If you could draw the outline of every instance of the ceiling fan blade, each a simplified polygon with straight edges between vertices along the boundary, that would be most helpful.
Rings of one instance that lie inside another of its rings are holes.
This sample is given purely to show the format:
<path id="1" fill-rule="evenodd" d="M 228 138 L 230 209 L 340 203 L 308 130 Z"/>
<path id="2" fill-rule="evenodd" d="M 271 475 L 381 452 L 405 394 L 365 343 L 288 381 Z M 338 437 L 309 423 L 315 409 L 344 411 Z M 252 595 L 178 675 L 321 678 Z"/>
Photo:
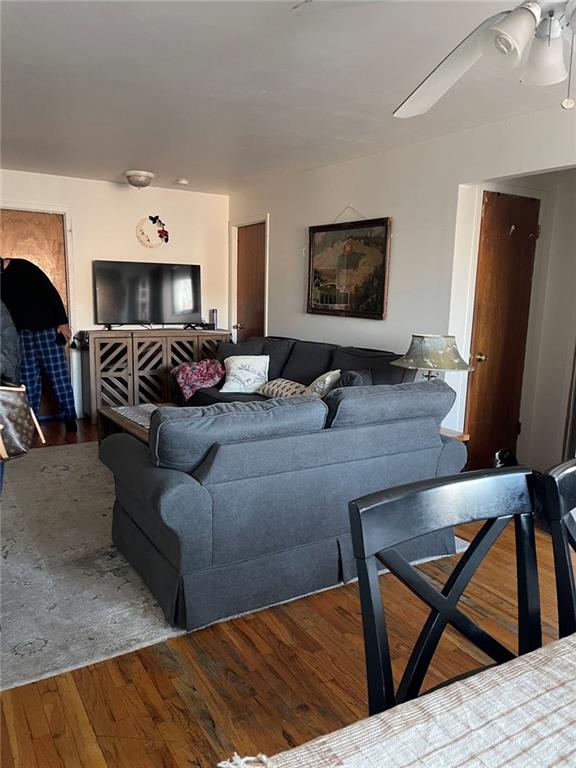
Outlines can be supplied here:
<path id="1" fill-rule="evenodd" d="M 509 12 L 503 12 L 495 15 L 485 20 L 472 31 L 459 45 L 454 48 L 402 103 L 393 113 L 395 117 L 407 118 L 422 114 L 428 111 L 482 56 L 481 41 L 484 29 L 506 17 Z"/>

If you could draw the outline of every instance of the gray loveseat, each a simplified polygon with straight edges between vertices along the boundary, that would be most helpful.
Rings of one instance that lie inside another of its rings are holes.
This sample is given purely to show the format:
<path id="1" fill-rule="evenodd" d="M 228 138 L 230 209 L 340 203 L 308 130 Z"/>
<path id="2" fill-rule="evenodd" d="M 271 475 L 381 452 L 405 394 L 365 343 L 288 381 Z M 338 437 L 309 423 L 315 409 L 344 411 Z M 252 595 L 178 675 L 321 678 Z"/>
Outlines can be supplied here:
<path id="1" fill-rule="evenodd" d="M 112 435 L 101 443 L 101 460 L 114 472 L 116 487 L 112 539 L 154 593 L 171 624 L 190 629 L 326 588 L 355 577 L 348 518 L 348 502 L 356 497 L 391 486 L 460 471 L 467 456 L 462 443 L 440 437 L 438 427 L 454 401 L 454 392 L 443 381 L 428 382 L 335 389 L 323 400 L 310 396 L 193 408 L 161 407 L 152 416 L 149 448 L 127 434 Z M 412 560 L 454 552 L 454 539 L 450 530 L 412 540 L 404 552 Z"/>
<path id="2" fill-rule="evenodd" d="M 338 345 L 321 342 L 304 341 L 291 338 L 267 336 L 269 337 L 256 337 L 237 344 L 225 342 L 219 344 L 216 353 L 216 358 L 222 362 L 226 357 L 237 354 L 250 355 L 268 355 L 270 359 L 268 376 L 269 380 L 284 378 L 308 385 L 323 373 L 336 369 L 344 371 L 355 370 L 369 370 L 374 384 L 397 384 L 412 381 L 415 377 L 416 371 L 391 365 L 402 356 L 393 352 Z M 204 406 L 224 402 L 266 401 L 266 397 L 257 393 L 245 393 L 221 392 L 219 386 L 198 390 L 188 401 L 184 400 L 177 385 L 173 382 L 172 386 L 174 402 L 179 405 Z"/>

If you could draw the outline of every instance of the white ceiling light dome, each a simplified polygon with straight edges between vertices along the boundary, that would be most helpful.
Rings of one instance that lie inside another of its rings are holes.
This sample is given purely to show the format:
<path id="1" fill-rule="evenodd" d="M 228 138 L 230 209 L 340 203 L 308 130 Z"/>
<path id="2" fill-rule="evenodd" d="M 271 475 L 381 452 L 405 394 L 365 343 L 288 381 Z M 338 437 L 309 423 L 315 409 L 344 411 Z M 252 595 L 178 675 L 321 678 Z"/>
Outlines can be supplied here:
<path id="1" fill-rule="evenodd" d="M 568 76 L 568 71 L 565 60 L 564 43 L 561 24 L 556 18 L 552 17 L 543 20 L 539 26 L 530 51 L 525 70 L 522 77 L 522 81 L 530 85 L 539 86 L 553 85 L 564 81 Z"/>
<path id="2" fill-rule="evenodd" d="M 130 185 L 136 188 L 141 189 L 149 186 L 154 177 L 154 173 L 142 170 L 130 170 L 125 172 L 126 179 Z"/>

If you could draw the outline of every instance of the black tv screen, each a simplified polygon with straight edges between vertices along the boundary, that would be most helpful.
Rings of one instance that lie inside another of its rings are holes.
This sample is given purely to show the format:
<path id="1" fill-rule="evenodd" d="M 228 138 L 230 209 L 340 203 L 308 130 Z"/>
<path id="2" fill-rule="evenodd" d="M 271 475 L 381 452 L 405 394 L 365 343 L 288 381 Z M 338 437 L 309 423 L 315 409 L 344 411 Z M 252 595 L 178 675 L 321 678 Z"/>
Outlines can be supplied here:
<path id="1" fill-rule="evenodd" d="M 95 303 L 95 323 L 100 324 L 184 324 L 201 322 L 201 300 L 200 265 L 106 261 L 93 261 Z"/>

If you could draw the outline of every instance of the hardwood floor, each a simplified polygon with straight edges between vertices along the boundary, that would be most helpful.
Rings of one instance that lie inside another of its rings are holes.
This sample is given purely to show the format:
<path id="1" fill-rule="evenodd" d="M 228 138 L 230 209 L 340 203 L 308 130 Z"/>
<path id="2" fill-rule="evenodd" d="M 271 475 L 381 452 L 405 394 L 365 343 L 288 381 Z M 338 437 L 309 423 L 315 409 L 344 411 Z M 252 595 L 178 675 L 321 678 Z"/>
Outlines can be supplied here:
<path id="1" fill-rule="evenodd" d="M 355 583 L 185 635 L 145 649 L 3 693 L 2 764 L 5 768 L 213 768 L 219 760 L 230 757 L 234 751 L 250 756 L 260 752 L 270 755 L 363 718 L 367 713 L 360 611 Z M 513 649 L 515 637 L 515 566 L 513 554 L 513 529 L 509 529 L 496 544 L 463 597 L 463 609 Z M 381 579 L 393 641 L 392 652 L 399 671 L 426 616 L 426 609 L 389 574 Z M 446 631 L 426 682 L 427 687 L 485 662 L 482 655 L 452 630 Z M 550 542 L 545 532 L 537 531 L 545 643 L 556 638 L 556 611 Z M 458 556 L 420 566 L 435 582 L 444 582 Z M 465 527 L 458 534 L 469 539 L 473 530 Z"/>
<path id="2" fill-rule="evenodd" d="M 42 421 L 41 424 L 42 430 L 46 439 L 46 446 L 53 446 L 80 443 L 94 441 L 98 439 L 98 430 L 96 425 L 91 424 L 90 419 L 77 419 L 78 433 L 66 433 L 64 423 L 58 420 Z M 40 442 L 37 438 L 36 443 L 36 447 L 42 447 Z"/>

